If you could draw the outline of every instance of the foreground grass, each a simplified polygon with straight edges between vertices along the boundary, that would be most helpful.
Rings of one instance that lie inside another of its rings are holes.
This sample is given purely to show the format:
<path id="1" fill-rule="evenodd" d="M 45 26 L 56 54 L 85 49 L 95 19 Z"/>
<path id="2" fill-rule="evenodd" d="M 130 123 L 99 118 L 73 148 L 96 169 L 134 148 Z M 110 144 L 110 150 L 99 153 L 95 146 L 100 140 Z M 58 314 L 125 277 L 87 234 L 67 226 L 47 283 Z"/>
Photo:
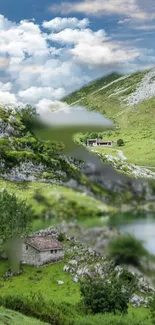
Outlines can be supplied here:
<path id="1" fill-rule="evenodd" d="M 72 304 L 76 304 L 79 301 L 80 297 L 79 289 L 79 285 L 73 282 L 71 275 L 63 271 L 63 267 L 65 264 L 65 259 L 61 262 L 59 262 L 39 268 L 39 274 L 38 272 L 38 268 L 27 266 L 23 266 L 23 272 L 21 275 L 10 278 L 3 279 L 3 276 L 7 271 L 9 267 L 8 263 L 3 261 L 0 262 L 0 281 L 1 295 L 21 295 L 19 294 L 29 295 L 30 293 L 34 293 L 41 292 L 46 300 L 52 300 L 56 302 L 68 302 Z M 62 285 L 58 285 L 57 281 L 62 281 L 65 283 Z"/>
<path id="2" fill-rule="evenodd" d="M 0 307 L 0 325 L 22 325 L 46 325 L 46 323 L 44 323 L 36 319 L 28 317 L 25 316 L 20 313 L 6 309 L 2 307 Z"/>
<path id="3" fill-rule="evenodd" d="M 144 308 L 139 308 L 133 309 L 135 308 L 129 308 L 128 315 L 114 315 L 110 314 L 104 315 L 86 316 L 82 317 L 82 316 L 77 320 L 76 325 L 99 325 L 97 324 L 104 325 L 153 325 L 151 318 L 151 316 L 149 310 Z"/>

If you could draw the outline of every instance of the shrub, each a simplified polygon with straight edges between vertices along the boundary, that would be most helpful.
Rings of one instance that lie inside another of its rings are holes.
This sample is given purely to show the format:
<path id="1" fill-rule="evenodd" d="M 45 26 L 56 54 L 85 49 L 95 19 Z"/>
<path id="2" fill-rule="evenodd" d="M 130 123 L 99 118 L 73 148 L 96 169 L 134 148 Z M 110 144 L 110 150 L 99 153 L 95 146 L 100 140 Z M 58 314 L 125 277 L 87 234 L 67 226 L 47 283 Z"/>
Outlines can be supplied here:
<path id="1" fill-rule="evenodd" d="M 31 317 L 34 317 L 44 322 L 54 325 L 72 325 L 74 324 L 73 319 L 75 318 L 74 313 L 74 309 L 70 305 L 65 303 L 58 305 L 52 301 L 46 301 L 42 295 L 38 293 L 39 294 L 30 294 L 30 296 L 19 295 L 14 296 L 12 295 L 4 296 L 0 296 L 0 306 L 3 306 L 9 309 L 17 311 Z"/>
<path id="2" fill-rule="evenodd" d="M 143 246 L 143 242 L 139 240 L 137 240 L 134 236 L 128 235 L 124 235 L 114 239 L 109 243 L 109 256 L 114 260 L 115 264 L 115 265 L 124 264 L 130 264 L 136 266 L 140 266 L 140 262 L 141 258 L 148 255 L 148 253 L 144 247 Z"/>
<path id="3" fill-rule="evenodd" d="M 123 139 L 119 139 L 117 142 L 117 145 L 120 146 L 124 146 L 124 144 L 125 144 Z"/>
<path id="4" fill-rule="evenodd" d="M 58 241 L 63 242 L 65 239 L 65 234 L 61 232 L 62 233 L 59 233 L 58 237 Z"/>
<path id="5" fill-rule="evenodd" d="M 127 313 L 128 305 L 131 296 L 131 292 L 127 289 L 131 286 L 129 286 L 123 290 L 125 283 L 118 278 L 119 277 L 113 276 L 109 279 L 102 279 L 96 276 L 95 278 L 89 278 L 89 277 L 82 281 L 81 280 L 80 287 L 81 293 L 83 300 L 84 307 L 92 313 L 94 314 L 101 313 L 114 313 L 114 314 L 118 312 L 123 313 Z"/>

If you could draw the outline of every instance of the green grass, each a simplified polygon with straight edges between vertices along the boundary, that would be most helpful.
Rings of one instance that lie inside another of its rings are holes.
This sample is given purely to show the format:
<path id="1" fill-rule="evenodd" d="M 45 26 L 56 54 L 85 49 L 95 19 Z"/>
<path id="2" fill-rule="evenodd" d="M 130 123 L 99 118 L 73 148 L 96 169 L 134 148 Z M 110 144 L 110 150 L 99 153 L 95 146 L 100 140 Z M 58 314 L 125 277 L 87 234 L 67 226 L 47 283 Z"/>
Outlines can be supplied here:
<path id="1" fill-rule="evenodd" d="M 153 325 L 153 322 L 152 322 L 149 310 L 145 308 L 135 308 L 135 309 L 130 307 L 128 313 L 128 315 L 114 315 L 110 314 L 104 315 L 84 316 L 84 317 L 81 316 L 77 321 L 76 325 L 99 325 L 97 324 L 104 325 Z"/>
<path id="2" fill-rule="evenodd" d="M 155 98 L 152 98 L 134 106 L 127 106 L 125 101 L 123 99 L 128 97 L 126 96 L 135 91 L 138 85 L 142 80 L 146 73 L 147 72 L 139 72 L 130 76 L 111 85 L 95 94 L 91 95 L 91 89 L 96 90 L 109 83 L 106 77 L 102 78 L 97 82 L 95 82 L 75 92 L 66 98 L 64 98 L 64 101 L 71 103 L 78 98 L 83 97 L 85 98 L 81 100 L 80 105 L 86 105 L 91 110 L 99 111 L 115 122 L 115 129 L 107 131 L 102 133 L 103 137 L 110 140 L 116 141 L 121 138 L 125 141 L 125 146 L 120 148 L 128 159 L 128 162 L 143 166 L 155 166 L 155 127 L 154 129 L 155 121 Z M 121 93 L 117 93 L 121 88 L 125 89 L 130 88 L 126 91 Z M 111 75 L 110 81 L 115 80 L 114 75 Z M 114 153 L 111 149 L 111 154 L 114 155 Z M 110 152 L 110 148 L 106 150 Z M 104 151 L 105 149 L 100 149 Z"/>
<path id="3" fill-rule="evenodd" d="M 118 151 L 116 150 L 122 150 L 122 148 L 116 148 L 118 149 L 114 148 L 110 148 L 98 147 L 94 147 L 96 148 L 91 148 L 92 151 L 97 151 L 104 154 L 113 156 L 114 157 L 119 157 L 118 155 Z"/>
<path id="4" fill-rule="evenodd" d="M 14 193 L 22 199 L 26 199 L 28 203 L 30 203 L 37 214 L 41 213 L 45 209 L 47 203 L 51 208 L 57 205 L 57 210 L 62 199 L 69 203 L 74 201 L 77 205 L 77 208 L 87 208 L 91 210 L 96 213 L 97 209 L 99 211 L 103 211 L 103 213 L 113 212 L 116 209 L 88 195 L 84 195 L 84 194 L 66 187 L 46 183 L 32 182 L 28 182 L 18 183 L 6 181 L 0 179 L 0 188 L 6 188 L 9 193 Z M 46 198 L 46 204 L 43 202 L 39 202 L 39 204 L 33 196 L 38 189 L 42 195 Z"/>
<path id="5" fill-rule="evenodd" d="M 2 307 L 0 307 L 0 325 L 22 325 L 44 325 L 47 323 L 44 323 L 36 319 L 28 317 L 25 316 L 20 313 L 6 309 Z"/>
<path id="6" fill-rule="evenodd" d="M 41 267 L 39 270 L 41 270 L 41 273 L 37 273 L 38 268 L 23 265 L 23 274 L 10 278 L 4 279 L 3 276 L 7 271 L 9 267 L 7 261 L 0 261 L 0 279 L 1 295 L 16 295 L 20 294 L 29 295 L 31 291 L 33 293 L 41 292 L 46 300 L 52 300 L 56 302 L 67 302 L 72 304 L 76 304 L 79 301 L 80 297 L 79 289 L 79 285 L 73 282 L 72 277 L 70 274 L 63 271 L 63 267 L 66 263 L 65 258 L 63 261 L 53 264 Z M 62 285 L 58 285 L 57 281 L 62 280 L 65 283 Z"/>

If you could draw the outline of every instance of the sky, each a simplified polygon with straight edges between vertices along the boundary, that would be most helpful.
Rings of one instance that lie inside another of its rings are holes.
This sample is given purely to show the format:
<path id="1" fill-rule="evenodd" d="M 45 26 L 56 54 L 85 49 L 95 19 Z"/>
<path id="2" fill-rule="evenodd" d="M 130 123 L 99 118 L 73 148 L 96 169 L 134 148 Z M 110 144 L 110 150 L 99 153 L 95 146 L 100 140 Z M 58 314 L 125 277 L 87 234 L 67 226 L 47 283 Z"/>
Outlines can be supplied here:
<path id="1" fill-rule="evenodd" d="M 105 75 L 113 71 L 130 74 L 138 70 L 148 69 L 154 67 L 155 61 L 155 45 L 154 41 L 155 29 L 155 0 L 74 0 L 70 1 L 36 0 L 0 0 L 0 103 L 17 106 L 20 105 L 30 104 L 34 106 L 40 111 L 52 104 L 57 105 L 62 97 L 79 88 L 92 80 Z"/>

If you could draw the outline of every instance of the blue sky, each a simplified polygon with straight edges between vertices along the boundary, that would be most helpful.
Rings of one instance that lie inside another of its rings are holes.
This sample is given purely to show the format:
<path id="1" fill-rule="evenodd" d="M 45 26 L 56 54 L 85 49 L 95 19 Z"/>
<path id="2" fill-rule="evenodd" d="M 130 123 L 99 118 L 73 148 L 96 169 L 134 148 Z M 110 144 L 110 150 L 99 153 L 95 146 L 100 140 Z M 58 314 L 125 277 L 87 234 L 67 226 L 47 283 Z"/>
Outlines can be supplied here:
<path id="1" fill-rule="evenodd" d="M 36 106 L 39 109 L 52 103 L 57 105 L 61 97 L 80 87 L 91 80 L 115 70 L 124 73 L 131 73 L 137 70 L 150 68 L 154 66 L 155 60 L 155 46 L 154 42 L 155 28 L 155 5 L 154 0 L 80 0 L 64 1 L 58 0 L 55 2 L 47 0 L 13 0 L 1 0 L 0 7 L 0 102 L 17 105 L 29 103 Z"/>

